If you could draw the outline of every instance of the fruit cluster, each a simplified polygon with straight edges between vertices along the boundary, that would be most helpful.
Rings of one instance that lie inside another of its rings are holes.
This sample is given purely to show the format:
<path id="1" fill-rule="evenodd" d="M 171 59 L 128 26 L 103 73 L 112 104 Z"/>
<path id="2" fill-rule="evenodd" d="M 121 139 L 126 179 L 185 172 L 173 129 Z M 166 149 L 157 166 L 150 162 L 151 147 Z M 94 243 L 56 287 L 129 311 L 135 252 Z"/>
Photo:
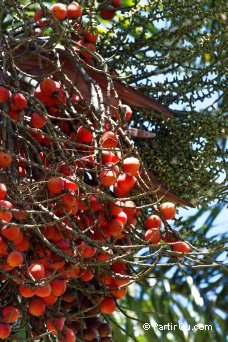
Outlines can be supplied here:
<path id="1" fill-rule="evenodd" d="M 31 93 L 21 81 L 21 92 L 11 86 L 0 86 L 1 125 L 0 136 L 0 277 L 0 297 L 1 301 L 0 320 L 0 339 L 6 339 L 15 335 L 18 330 L 25 328 L 28 333 L 35 338 L 47 332 L 59 341 L 111 341 L 111 326 L 107 323 L 109 314 L 113 313 L 118 305 L 118 301 L 127 294 L 127 288 L 137 277 L 137 269 L 131 268 L 135 253 L 139 252 L 143 246 L 153 246 L 156 250 L 156 245 L 165 242 L 175 252 L 189 253 L 190 248 L 172 229 L 168 229 L 166 220 L 172 219 L 175 214 L 175 205 L 166 202 L 155 208 L 151 202 L 144 208 L 142 204 L 143 192 L 139 181 L 143 166 L 137 153 L 130 141 L 123 132 L 132 116 L 131 108 L 124 104 L 112 109 L 103 117 L 66 82 L 59 80 L 55 74 L 40 80 L 38 85 Z M 81 18 L 82 8 L 75 2 L 67 6 L 60 4 L 53 5 L 50 11 L 59 20 Z M 40 10 L 35 13 L 35 20 L 40 28 L 48 24 L 46 14 Z M 96 40 L 93 35 L 82 31 L 84 44 L 93 44 Z M 156 212 L 147 218 L 149 205 Z M 165 235 L 162 230 L 162 221 L 165 226 Z"/>
<path id="2" fill-rule="evenodd" d="M 76 42 L 75 50 L 79 52 L 81 58 L 82 58 L 89 64 L 93 64 L 93 53 L 96 52 L 96 48 L 95 44 L 98 38 L 98 32 L 96 27 L 84 28 L 82 24 L 82 19 L 83 11 L 81 6 L 77 2 L 73 2 L 66 6 L 65 4 L 61 3 L 54 4 L 50 9 L 50 13 L 59 21 L 68 20 L 69 24 L 72 25 L 71 36 L 72 40 Z M 102 19 L 108 20 L 112 19 L 115 15 L 117 9 L 121 7 L 121 0 L 113 0 L 112 3 L 106 6 L 100 11 L 100 15 Z M 48 19 L 48 13 L 49 12 L 45 13 L 40 9 L 35 12 L 34 20 L 37 24 L 36 32 L 42 32 L 42 28 L 46 28 L 49 24 Z"/>
<path id="3" fill-rule="evenodd" d="M 14 130 L 18 130 L 27 137 L 23 145 L 19 139 L 14 142 L 13 153 L 0 151 L 1 178 L 6 180 L 0 184 L 0 218 L 2 223 L 0 241 L 1 283 L 6 283 L 14 289 L 13 305 L 6 305 L 1 313 L 3 321 L 0 327 L 0 338 L 7 338 L 11 330 L 10 324 L 20 321 L 20 317 L 29 316 L 32 332 L 35 337 L 47 331 L 59 335 L 59 341 L 74 341 L 76 335 L 88 341 L 100 335 L 100 341 L 108 341 L 109 337 L 103 334 L 111 332 L 110 327 L 98 320 L 90 318 L 100 314 L 111 314 L 116 308 L 116 302 L 127 294 L 127 286 L 134 279 L 126 262 L 122 260 L 128 255 L 132 255 L 131 248 L 134 244 L 134 231 L 141 213 L 135 202 L 127 198 L 134 189 L 140 170 L 140 160 L 134 156 L 124 155 L 122 143 L 115 129 L 111 132 L 109 124 L 103 125 L 103 133 L 92 129 L 98 123 L 87 124 L 93 118 L 88 114 L 80 124 L 81 113 L 84 108 L 79 97 L 73 94 L 69 100 L 61 83 L 50 78 L 44 78 L 35 90 L 33 100 L 37 100 L 44 112 L 30 110 L 30 102 L 20 93 L 11 94 L 5 87 L 0 87 L 0 103 L 5 106 L 5 118 L 9 119 Z M 145 244 L 158 244 L 162 237 L 160 230 L 163 221 L 158 215 L 152 215 L 145 220 Z M 169 203 L 164 203 L 159 206 L 164 219 L 172 219 L 175 214 L 175 206 Z M 19 199 L 10 185 L 10 171 L 13 167 L 17 170 L 17 180 L 20 190 Z M 69 102 L 78 113 L 78 119 L 66 120 Z M 189 247 L 184 248 L 181 240 L 178 245 L 174 243 L 171 249 L 187 253 Z M 122 106 L 125 110 L 125 121 L 130 120 L 131 112 L 128 106 Z M 178 239 L 165 235 L 164 240 L 174 242 Z M 43 324 L 37 324 L 36 317 L 44 317 Z M 20 196 L 27 201 L 26 205 L 21 201 Z M 120 113 L 113 114 L 116 120 Z M 61 150 L 66 150 L 65 154 L 61 155 Z M 63 328 L 66 320 L 67 326 Z M 21 300 L 23 305 L 18 305 Z"/>

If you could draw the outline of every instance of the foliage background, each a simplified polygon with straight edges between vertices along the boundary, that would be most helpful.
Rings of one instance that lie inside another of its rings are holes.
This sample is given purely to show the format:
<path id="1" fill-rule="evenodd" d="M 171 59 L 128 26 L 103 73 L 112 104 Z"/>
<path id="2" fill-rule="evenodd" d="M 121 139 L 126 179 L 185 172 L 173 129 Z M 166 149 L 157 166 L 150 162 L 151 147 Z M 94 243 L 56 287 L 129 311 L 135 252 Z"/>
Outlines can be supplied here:
<path id="1" fill-rule="evenodd" d="M 226 5 L 224 1 L 153 1 L 139 3 L 142 7 L 138 12 L 133 5 L 131 14 L 126 9 L 125 18 L 120 15 L 116 21 L 116 32 L 110 41 L 110 34 L 102 41 L 107 57 L 113 56 L 110 62 L 111 68 L 119 70 L 124 75 L 131 73 L 130 82 L 150 95 L 157 98 L 174 110 L 177 119 L 174 123 L 160 122 L 151 119 L 151 113 L 136 115 L 134 125 L 152 130 L 158 134 L 157 139 L 148 145 L 137 143 L 145 155 L 146 162 L 157 175 L 176 192 L 198 204 L 196 211 L 190 216 L 182 211 L 184 216 L 174 223 L 185 238 L 196 246 L 208 248 L 208 243 L 215 251 L 213 260 L 224 260 L 225 254 L 221 252 L 225 241 L 225 228 L 211 235 L 217 217 L 224 207 L 225 197 L 224 189 L 225 181 L 224 164 L 226 140 L 222 133 L 224 128 L 227 103 L 225 76 L 225 36 L 227 21 L 225 10 Z M 123 302 L 127 316 L 120 315 L 121 324 L 131 336 L 128 341 L 134 340 L 143 342 L 156 341 L 225 341 L 225 318 L 227 293 L 225 286 L 225 271 L 223 267 L 194 268 L 180 265 L 153 268 L 150 279 L 146 280 L 135 286 Z M 181 322 L 192 327 L 196 324 L 212 325 L 213 331 L 199 330 L 163 330 L 150 328 L 147 332 L 142 329 L 143 322 L 162 324 L 177 324 Z M 217 163 L 217 175 L 214 167 L 211 173 L 205 166 L 204 182 L 199 185 L 198 180 L 193 174 L 201 164 L 211 165 L 214 157 L 213 163 Z M 198 166 L 191 164 L 190 143 L 194 144 L 196 155 L 200 156 Z M 126 335 L 115 328 L 117 340 L 122 341 L 126 340 Z M 173 157 L 177 159 L 175 163 L 170 163 Z M 126 39 L 126 30 L 130 35 Z M 192 178 L 189 186 L 188 177 Z M 213 152 L 216 148 L 219 155 Z M 127 6 L 131 2 L 123 2 Z M 179 169 L 181 165 L 182 169 L 181 175 Z M 208 187 L 213 178 L 214 182 Z M 218 135 L 214 133 L 218 129 Z M 117 41 L 119 46 L 116 50 Z"/>

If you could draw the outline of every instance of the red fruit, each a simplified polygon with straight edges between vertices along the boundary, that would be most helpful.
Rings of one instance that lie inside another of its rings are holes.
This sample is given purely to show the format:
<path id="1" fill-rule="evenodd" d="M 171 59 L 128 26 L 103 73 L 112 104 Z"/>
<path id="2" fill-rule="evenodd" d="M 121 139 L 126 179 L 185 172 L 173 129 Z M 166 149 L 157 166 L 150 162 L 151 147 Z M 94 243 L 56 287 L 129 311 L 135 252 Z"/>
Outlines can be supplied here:
<path id="1" fill-rule="evenodd" d="M 99 325 L 98 330 L 100 337 L 105 337 L 111 335 L 112 332 L 112 328 L 110 324 L 106 323 L 103 323 Z"/>
<path id="2" fill-rule="evenodd" d="M 52 7 L 50 8 L 50 12 L 57 18 L 55 19 L 62 20 L 66 17 L 67 13 L 67 9 L 65 5 L 61 3 L 59 3 L 52 5 Z"/>
<path id="3" fill-rule="evenodd" d="M 81 277 L 82 281 L 87 282 L 91 280 L 92 278 L 93 280 L 94 274 L 91 269 L 92 268 L 87 267 L 86 270 L 82 270 L 82 272 Z"/>
<path id="4" fill-rule="evenodd" d="M 53 194 L 60 194 L 62 191 L 64 187 L 64 182 L 63 178 L 59 177 L 53 177 L 49 179 L 48 184 L 48 188 L 50 193 Z"/>
<path id="5" fill-rule="evenodd" d="M 115 196 L 119 198 L 123 198 L 127 196 L 130 190 L 126 189 L 124 189 L 121 187 L 119 187 L 115 182 L 114 187 L 114 192 Z"/>
<path id="6" fill-rule="evenodd" d="M 79 188 L 78 184 L 69 180 L 66 179 L 64 184 L 64 188 L 67 189 L 74 191 L 77 191 Z"/>
<path id="7" fill-rule="evenodd" d="M 77 200 L 75 196 L 72 194 L 68 193 L 62 196 L 64 197 L 61 197 L 61 201 L 62 201 L 65 207 L 72 207 L 76 205 L 77 204 Z"/>
<path id="8" fill-rule="evenodd" d="M 136 218 L 132 216 L 133 217 L 129 217 L 127 221 L 127 228 L 133 228 L 131 226 L 135 227 L 137 223 L 137 219 Z"/>
<path id="9" fill-rule="evenodd" d="M 91 52 L 95 52 L 96 50 L 96 48 L 94 44 L 92 43 L 85 43 L 81 46 L 84 47 L 91 51 Z M 85 58 L 89 59 L 93 57 L 91 53 L 90 55 L 90 53 L 86 51 L 82 48 L 81 50 L 80 48 L 80 54 Z"/>
<path id="10" fill-rule="evenodd" d="M 147 229 L 154 228 L 161 228 L 162 224 L 162 222 L 159 216 L 157 215 L 150 215 L 147 219 L 146 218 L 145 225 Z"/>
<path id="11" fill-rule="evenodd" d="M 65 176 L 71 176 L 72 174 L 70 169 L 67 165 L 63 164 L 65 165 L 61 165 L 59 169 L 59 172 L 63 173 Z M 66 184 L 66 179 L 65 182 Z"/>
<path id="12" fill-rule="evenodd" d="M 98 32 L 96 31 L 92 31 L 90 32 L 86 30 L 84 32 L 84 39 L 89 42 L 92 43 L 96 43 L 96 42 L 98 38 Z"/>
<path id="13" fill-rule="evenodd" d="M 53 295 L 53 294 L 48 295 L 50 296 L 44 297 L 42 299 L 43 301 L 46 305 L 51 306 L 57 301 L 58 297 Z"/>
<path id="14" fill-rule="evenodd" d="M 5 185 L 6 184 L 0 183 L 0 200 L 4 199 L 7 193 L 7 189 Z"/>
<path id="15" fill-rule="evenodd" d="M 30 265 L 28 269 L 29 273 L 30 274 L 31 274 L 34 279 L 38 279 L 43 278 L 45 274 L 45 270 L 43 265 L 41 264 L 35 263 L 31 265 Z"/>
<path id="16" fill-rule="evenodd" d="M 99 179 L 102 185 L 106 186 L 104 187 L 109 187 L 115 183 L 116 181 L 116 177 L 117 179 L 116 173 L 114 171 L 110 170 L 111 171 L 101 171 L 99 175 Z"/>
<path id="17" fill-rule="evenodd" d="M 123 210 L 126 214 L 128 218 L 129 218 L 135 215 L 136 213 L 136 204 L 132 201 L 126 201 L 124 204 Z"/>
<path id="18" fill-rule="evenodd" d="M 123 209 L 123 202 L 122 202 L 118 200 L 114 202 L 109 202 L 108 205 L 109 203 L 110 214 L 113 216 L 115 216 L 119 214 Z"/>
<path id="19" fill-rule="evenodd" d="M 53 279 L 51 282 L 52 294 L 56 296 L 57 297 L 61 296 L 66 290 L 67 282 L 66 280 L 58 279 Z"/>
<path id="20" fill-rule="evenodd" d="M 121 7 L 122 3 L 122 0 L 112 0 L 112 3 L 111 4 L 115 7 Z"/>
<path id="21" fill-rule="evenodd" d="M 67 17 L 70 18 L 78 18 L 82 16 L 82 9 L 80 5 L 76 2 L 74 2 L 70 3 L 67 7 Z"/>
<path id="22" fill-rule="evenodd" d="M 8 338 L 11 332 L 11 326 L 7 323 L 0 323 L 0 339 L 4 339 L 3 340 Z"/>
<path id="23" fill-rule="evenodd" d="M 160 205 L 160 208 L 166 220 L 171 219 L 173 219 L 176 213 L 176 208 L 174 204 L 170 202 L 165 202 Z"/>
<path id="24" fill-rule="evenodd" d="M 10 110 L 9 109 L 8 114 L 11 118 L 12 119 L 16 121 L 17 123 L 20 119 L 20 121 L 23 120 L 24 116 L 24 112 L 23 110 L 19 111 L 16 111 Z"/>
<path id="25" fill-rule="evenodd" d="M 122 107 L 125 111 L 125 117 L 126 121 L 129 121 L 131 119 L 132 115 L 132 111 L 130 107 L 128 105 L 124 104 L 123 106 L 122 104 Z"/>
<path id="26" fill-rule="evenodd" d="M 5 242 L 1 236 L 0 237 L 0 254 L 4 254 L 3 255 L 7 252 L 7 246 Z"/>
<path id="27" fill-rule="evenodd" d="M 20 221 L 22 221 L 27 218 L 28 214 L 28 212 L 21 210 L 17 210 L 19 211 L 13 211 L 13 217 Z"/>
<path id="28" fill-rule="evenodd" d="M 14 251 L 10 253 L 7 258 L 7 263 L 11 266 L 16 267 L 20 266 L 23 262 L 24 259 L 22 253 L 17 251 Z"/>
<path id="29" fill-rule="evenodd" d="M 49 331 L 53 333 L 51 334 L 56 334 L 57 336 L 58 332 L 58 331 L 62 331 L 64 325 L 65 319 L 65 318 L 61 317 L 63 318 L 56 318 L 48 319 L 46 323 L 47 329 Z"/>
<path id="30" fill-rule="evenodd" d="M 139 170 L 140 166 L 140 162 L 138 158 L 132 157 L 130 157 L 123 160 L 123 169 L 125 173 L 135 176 Z"/>
<path id="31" fill-rule="evenodd" d="M 5 306 L 2 310 L 2 315 L 4 319 L 7 323 L 12 323 L 18 320 L 19 317 L 21 317 L 21 313 L 20 312 L 16 307 L 12 306 Z"/>
<path id="32" fill-rule="evenodd" d="M 152 244 L 156 244 L 160 242 L 161 238 L 161 233 L 159 229 L 157 228 L 152 228 L 148 230 L 147 230 L 145 234 L 145 240 L 148 242 Z"/>
<path id="33" fill-rule="evenodd" d="M 173 243 L 171 247 L 172 251 L 177 252 L 183 253 L 186 254 L 190 252 L 191 250 L 190 246 L 186 243 L 181 241 L 177 241 L 179 242 L 175 242 L 174 245 Z"/>
<path id="34" fill-rule="evenodd" d="M 124 297 L 127 293 L 127 288 L 119 288 L 121 289 L 116 289 L 116 290 L 112 292 L 112 294 L 115 298 L 120 299 Z M 108 335 L 104 335 L 102 336 L 106 336 Z"/>
<path id="35" fill-rule="evenodd" d="M 68 278 L 77 277 L 80 273 L 81 270 L 79 266 L 75 265 L 70 265 L 72 266 L 66 267 L 67 273 L 65 273 L 65 277 Z M 63 297 L 65 294 L 64 292 Z"/>
<path id="36" fill-rule="evenodd" d="M 3 200 L 0 200 L 0 220 L 2 220 L 8 222 L 12 219 L 12 212 L 9 210 L 13 207 L 11 202 Z M 1 208 L 5 208 L 7 210 L 1 210 Z"/>
<path id="37" fill-rule="evenodd" d="M 53 238 L 55 234 L 55 228 L 52 226 L 48 226 L 46 227 L 42 227 L 41 229 L 42 233 L 48 240 Z"/>
<path id="38" fill-rule="evenodd" d="M 124 173 L 120 175 L 119 175 L 117 179 L 117 183 L 118 187 L 119 187 L 123 190 L 130 191 L 134 186 L 136 182 L 136 178 L 134 176 Z"/>
<path id="39" fill-rule="evenodd" d="M 36 22 L 42 19 L 43 17 L 43 13 L 41 9 L 39 10 L 37 10 L 34 15 L 34 21 Z M 49 24 L 45 21 L 41 22 L 37 25 L 40 27 L 48 26 L 46 25 Z"/>
<path id="40" fill-rule="evenodd" d="M 109 255 L 109 253 L 102 253 L 97 256 L 97 260 L 99 261 L 103 261 L 107 260 L 111 258 L 111 251 Z"/>
<path id="41" fill-rule="evenodd" d="M 58 342 L 75 342 L 75 334 L 73 330 L 67 327 L 64 327 L 62 331 L 62 335 L 64 336 L 64 339 L 59 339 Z"/>
<path id="42" fill-rule="evenodd" d="M 9 90 L 2 86 L 0 86 L 0 105 L 9 100 L 10 94 Z"/>
<path id="43" fill-rule="evenodd" d="M 167 230 L 169 231 L 167 233 L 166 231 L 163 238 L 164 242 L 168 243 L 171 242 L 175 242 L 179 241 L 179 237 L 178 239 L 171 230 Z M 180 238 L 180 233 L 176 231 L 176 233 Z"/>
<path id="44" fill-rule="evenodd" d="M 107 20 L 111 20 L 115 15 L 115 7 L 112 5 L 108 5 L 105 9 L 100 11 L 100 15 L 102 19 Z"/>
<path id="45" fill-rule="evenodd" d="M 77 131 L 77 141 L 80 143 L 89 143 L 93 140 L 93 136 L 92 132 L 88 129 L 82 126 L 80 126 Z"/>
<path id="46" fill-rule="evenodd" d="M 53 93 L 57 92 L 60 87 L 60 84 L 57 82 L 49 78 L 44 78 L 40 83 L 40 89 L 41 93 L 47 97 L 49 97 L 53 95 Z M 36 91 L 38 91 L 37 89 Z"/>
<path id="47" fill-rule="evenodd" d="M 88 341 L 93 341 L 98 335 L 98 331 L 94 328 L 90 327 L 86 329 L 85 334 L 85 340 Z"/>
<path id="48" fill-rule="evenodd" d="M 51 295 L 51 288 L 50 284 L 48 284 L 44 286 L 39 288 L 35 289 L 35 294 L 39 297 L 44 298 L 42 297 L 47 297 Z"/>
<path id="49" fill-rule="evenodd" d="M 40 115 L 36 112 L 33 112 L 31 116 L 31 123 L 32 127 L 40 129 L 38 128 L 40 128 L 44 127 L 46 124 L 46 120 Z"/>
<path id="50" fill-rule="evenodd" d="M 78 252 L 81 257 L 88 258 L 92 258 L 96 253 L 96 249 L 97 251 L 96 247 L 92 247 L 88 245 L 83 241 L 82 241 L 78 247 Z"/>
<path id="51" fill-rule="evenodd" d="M 41 301 L 43 300 L 39 298 L 35 298 L 31 300 L 29 304 L 28 309 L 29 313 L 34 316 L 40 316 L 44 314 L 45 310 L 45 305 L 43 301 Z"/>
<path id="52" fill-rule="evenodd" d="M 10 167 L 12 162 L 12 158 L 10 154 L 6 152 L 2 151 L 0 151 L 0 168 L 6 168 Z"/>
<path id="53" fill-rule="evenodd" d="M 110 163 L 106 163 L 105 166 L 106 167 L 110 169 L 110 170 L 115 172 L 117 176 L 118 174 L 119 176 L 120 170 L 120 169 L 118 165 L 112 162 L 108 162 Z"/>
<path id="54" fill-rule="evenodd" d="M 120 234 L 123 230 L 124 227 L 122 222 L 121 221 L 117 219 L 115 219 L 111 220 L 108 224 L 108 230 L 111 235 L 115 237 L 119 235 L 120 235 Z"/>
<path id="55" fill-rule="evenodd" d="M 127 266 L 125 262 L 117 261 L 115 261 L 110 267 L 111 270 L 117 273 L 122 273 L 127 271 Z"/>
<path id="56" fill-rule="evenodd" d="M 29 241 L 27 237 L 23 236 L 23 237 L 22 241 L 19 244 L 15 242 L 18 240 L 14 240 L 14 244 L 17 249 L 17 250 L 21 251 L 25 251 L 29 249 L 30 246 Z"/>
<path id="57" fill-rule="evenodd" d="M 10 100 L 10 109 L 13 109 L 11 110 L 16 111 L 21 110 L 25 108 L 27 104 L 27 101 L 23 94 L 19 93 L 17 93 L 13 95 L 12 96 Z"/>
<path id="58" fill-rule="evenodd" d="M 35 294 L 35 290 L 31 288 L 29 288 L 22 284 L 20 284 L 19 289 L 18 289 L 20 294 L 25 298 L 29 298 L 33 296 Z"/>
<path id="59" fill-rule="evenodd" d="M 102 156 L 102 163 L 105 164 L 109 163 L 111 162 L 114 155 L 113 152 L 109 151 L 103 151 Z"/>
<path id="60" fill-rule="evenodd" d="M 77 295 L 74 289 L 70 289 L 68 288 L 62 296 L 61 299 L 62 300 L 69 303 L 74 301 L 77 297 Z"/>
<path id="61" fill-rule="evenodd" d="M 115 219 L 120 220 L 123 224 L 124 226 L 127 222 L 127 216 L 125 212 L 123 211 L 120 212 L 120 213 L 116 215 Z"/>
<path id="62" fill-rule="evenodd" d="M 117 136 L 114 132 L 108 131 L 106 132 L 102 135 L 100 139 L 100 144 L 101 142 L 102 147 L 107 148 L 113 148 L 117 146 L 119 141 Z"/>
<path id="63" fill-rule="evenodd" d="M 16 226 L 8 226 L 6 225 L 2 227 L 2 232 L 1 230 L 2 235 L 8 239 L 9 240 L 15 241 L 19 236 L 20 232 L 20 228 Z"/>
<path id="64" fill-rule="evenodd" d="M 97 198 L 93 196 L 89 196 L 89 204 L 90 202 L 89 208 L 91 205 L 93 212 L 95 212 L 102 209 L 102 204 L 99 203 Z M 98 197 L 99 199 L 99 196 Z"/>
<path id="65" fill-rule="evenodd" d="M 110 314 L 114 312 L 116 308 L 116 304 L 114 299 L 110 297 L 106 297 L 108 298 L 103 299 L 100 304 L 100 309 L 102 313 L 106 314 Z"/>

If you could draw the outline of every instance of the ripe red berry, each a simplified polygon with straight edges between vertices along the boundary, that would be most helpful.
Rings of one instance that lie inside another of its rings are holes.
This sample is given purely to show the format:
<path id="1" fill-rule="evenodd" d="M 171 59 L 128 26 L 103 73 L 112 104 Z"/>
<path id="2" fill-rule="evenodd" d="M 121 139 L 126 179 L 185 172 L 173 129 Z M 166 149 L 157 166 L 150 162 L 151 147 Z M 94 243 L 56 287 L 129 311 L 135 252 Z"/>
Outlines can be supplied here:
<path id="1" fill-rule="evenodd" d="M 31 116 L 31 123 L 32 127 L 40 129 L 39 128 L 45 127 L 44 126 L 46 125 L 46 121 L 44 117 L 40 115 L 36 112 L 33 112 Z"/>
<path id="2" fill-rule="evenodd" d="M 119 141 L 117 136 L 116 133 L 109 131 L 105 132 L 101 137 L 100 142 L 102 146 L 102 147 L 107 148 L 115 148 L 118 144 Z"/>
<path id="3" fill-rule="evenodd" d="M 94 42 L 95 44 L 98 38 L 98 31 L 92 30 L 94 31 L 89 31 L 85 30 L 83 35 L 84 35 L 85 42 L 86 41 L 94 44 Z"/>
<path id="4" fill-rule="evenodd" d="M 70 18 L 78 18 L 82 16 L 82 9 L 80 5 L 76 2 L 74 2 L 70 3 L 67 7 L 67 17 Z"/>
<path id="5" fill-rule="evenodd" d="M 108 187 L 112 185 L 116 182 L 116 179 L 117 177 L 115 172 L 111 170 L 107 171 L 101 171 L 99 175 L 99 179 L 102 185 L 105 185 L 103 186 Z"/>
<path id="6" fill-rule="evenodd" d="M 183 253 L 186 254 L 190 252 L 191 250 L 190 246 L 186 243 L 182 241 L 177 241 L 179 242 L 175 242 L 174 245 L 173 243 L 171 247 L 172 251 L 177 252 Z"/>
<path id="7" fill-rule="evenodd" d="M 161 228 L 162 222 L 159 216 L 157 215 L 151 215 L 146 219 L 145 224 L 145 225 L 147 229 L 154 228 Z"/>
<path id="8" fill-rule="evenodd" d="M 145 234 L 145 240 L 148 242 L 152 244 L 156 244 L 160 242 L 161 238 L 161 233 L 159 229 L 157 228 L 152 228 L 148 230 L 147 230 Z"/>
<path id="9" fill-rule="evenodd" d="M 7 323 L 12 323 L 16 321 L 21 315 L 20 311 L 15 307 L 10 305 L 11 306 L 5 306 L 2 310 L 2 315 L 4 319 Z"/>
<path id="10" fill-rule="evenodd" d="M 45 270 L 43 265 L 41 264 L 35 263 L 31 265 L 30 265 L 28 269 L 30 274 L 31 274 L 33 278 L 38 279 L 43 278 L 45 273 Z"/>
<path id="11" fill-rule="evenodd" d="M 57 20 L 61 20 L 65 19 L 65 18 L 67 14 L 67 9 L 65 5 L 61 3 L 57 3 L 57 4 L 52 5 L 51 9 L 50 7 L 50 12 L 55 16 Z"/>
<path id="12" fill-rule="evenodd" d="M 9 100 L 10 94 L 9 90 L 2 86 L 0 86 L 0 105 L 4 103 Z"/>
<path id="13" fill-rule="evenodd" d="M 53 194 L 60 194 L 62 191 L 64 187 L 64 182 L 63 178 L 59 177 L 53 177 L 48 180 L 48 184 L 47 184 L 48 186 L 49 192 Z"/>
<path id="14" fill-rule="evenodd" d="M 23 262 L 24 259 L 22 253 L 18 251 L 14 251 L 10 253 L 7 258 L 7 263 L 11 266 L 16 267 L 20 266 Z"/>
<path id="15" fill-rule="evenodd" d="M 137 173 L 139 170 L 140 166 L 140 162 L 138 158 L 133 157 L 129 157 L 123 160 L 123 168 L 124 172 L 134 176 L 138 174 Z"/>
<path id="16" fill-rule="evenodd" d="M 44 78 L 40 83 L 40 90 L 42 94 L 48 97 L 52 95 L 53 95 L 53 93 L 57 92 L 60 87 L 60 85 L 59 83 L 55 81 L 50 78 Z"/>
<path id="17" fill-rule="evenodd" d="M 43 13 L 41 9 L 40 9 L 36 11 L 34 15 L 34 20 L 35 22 L 40 21 L 43 17 Z M 41 22 L 38 24 L 39 27 L 43 27 L 48 25 L 49 24 L 45 21 Z"/>
<path id="18" fill-rule="evenodd" d="M 173 219 L 176 213 L 176 208 L 174 204 L 170 202 L 165 202 L 160 205 L 160 208 L 166 220 L 171 219 Z"/>
<path id="19" fill-rule="evenodd" d="M 117 184 L 120 188 L 124 190 L 129 191 L 134 187 L 136 180 L 137 179 L 133 176 L 129 174 L 124 173 L 120 175 L 119 175 L 117 179 Z"/>
<path id="20" fill-rule="evenodd" d="M 116 304 L 114 299 L 110 297 L 106 297 L 108 298 L 103 299 L 101 303 L 100 304 L 100 309 L 102 313 L 106 314 L 110 314 L 114 312 L 116 308 Z"/>
<path id="21" fill-rule="evenodd" d="M 12 162 L 12 158 L 10 154 L 6 152 L 2 151 L 0 151 L 0 168 L 6 168 L 10 167 L 10 166 Z"/>
<path id="22" fill-rule="evenodd" d="M 4 322 L 0 323 L 0 339 L 4 339 L 3 340 L 8 338 L 11 332 L 11 326 L 7 323 L 2 323 Z"/>
<path id="23" fill-rule="evenodd" d="M 91 131 L 89 129 L 82 126 L 80 126 L 77 131 L 77 139 L 79 143 L 90 143 L 93 139 L 93 135 Z"/>
<path id="24" fill-rule="evenodd" d="M 100 15 L 102 19 L 106 20 L 110 20 L 114 18 L 116 12 L 115 11 L 115 7 L 112 5 L 108 5 L 106 8 L 100 11 Z"/>
<path id="25" fill-rule="evenodd" d="M 17 93 L 13 95 L 12 96 L 10 100 L 10 109 L 13 109 L 11 110 L 16 111 L 21 110 L 25 108 L 27 104 L 27 101 L 23 94 L 19 93 Z"/>
<path id="26" fill-rule="evenodd" d="M 0 220 L 6 221 L 7 222 L 11 221 L 12 217 L 12 212 L 9 210 L 13 207 L 11 202 L 3 200 L 0 200 Z"/>
<path id="27" fill-rule="evenodd" d="M 4 199 L 7 193 L 7 189 L 5 185 L 6 184 L 0 183 L 0 200 Z"/>
<path id="28" fill-rule="evenodd" d="M 34 316 L 42 316 L 44 314 L 45 310 L 45 305 L 42 299 L 40 298 L 35 298 L 30 301 L 28 308 L 29 313 Z"/>
<path id="29" fill-rule="evenodd" d="M 89 42 L 87 43 L 85 43 L 81 46 L 85 46 L 84 47 L 92 52 L 95 52 L 96 50 L 96 48 L 94 44 Z M 80 51 L 80 54 L 85 58 L 89 59 L 93 57 L 92 54 L 91 54 L 88 52 L 84 50 L 83 51 L 83 47 Z"/>

